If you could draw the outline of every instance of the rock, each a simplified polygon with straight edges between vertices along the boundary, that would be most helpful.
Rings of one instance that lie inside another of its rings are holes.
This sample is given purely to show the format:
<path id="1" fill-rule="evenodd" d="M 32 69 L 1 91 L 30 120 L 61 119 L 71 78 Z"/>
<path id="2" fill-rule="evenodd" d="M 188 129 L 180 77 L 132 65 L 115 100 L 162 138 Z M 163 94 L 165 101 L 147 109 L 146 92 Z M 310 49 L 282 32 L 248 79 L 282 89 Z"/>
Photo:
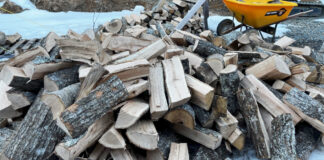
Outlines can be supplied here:
<path id="1" fill-rule="evenodd" d="M 73 11 L 94 12 L 101 12 L 116 11 L 132 9 L 137 5 L 141 5 L 145 7 L 146 8 L 151 8 L 155 2 L 155 0 L 102 0 L 98 1 L 90 0 L 54 0 L 56 1 L 50 0 L 31 0 L 35 5 L 38 9 L 43 9 L 54 12 L 65 11 Z"/>
<path id="2" fill-rule="evenodd" d="M 15 13 L 19 13 L 23 11 L 23 10 L 24 9 L 15 3 L 8 0 L 7 0 L 1 8 L 7 10 L 11 12 L 9 13 L 5 11 L 1 10 L 0 9 L 0 13 L 8 14 Z"/>
<path id="3" fill-rule="evenodd" d="M 6 37 L 5 33 L 1 32 L 0 33 L 0 45 L 4 45 L 6 41 Z"/>

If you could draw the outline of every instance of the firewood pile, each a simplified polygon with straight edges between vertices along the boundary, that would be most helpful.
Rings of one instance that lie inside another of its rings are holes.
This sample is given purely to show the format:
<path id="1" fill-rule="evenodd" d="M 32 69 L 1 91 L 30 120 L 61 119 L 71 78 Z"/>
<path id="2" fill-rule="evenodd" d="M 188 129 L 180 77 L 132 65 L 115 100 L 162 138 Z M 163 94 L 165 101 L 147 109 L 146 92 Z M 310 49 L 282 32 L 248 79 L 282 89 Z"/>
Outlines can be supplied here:
<path id="1" fill-rule="evenodd" d="M 182 17 L 189 2 L 174 0 L 173 3 L 139 15 L 132 15 L 110 21 L 94 31 L 88 30 L 81 35 L 71 30 L 62 37 L 52 32 L 42 39 L 24 40 L 19 34 L 11 35 L 2 35 L 0 57 L 0 155 L 0 160 L 53 159 L 71 160 L 76 159 L 100 160 L 109 159 L 119 160 L 148 159 L 152 160 L 161 159 L 180 160 L 197 159 L 230 159 L 233 155 L 244 153 L 251 145 L 256 152 L 256 156 L 261 159 L 307 159 L 324 131 L 324 61 L 323 49 L 316 51 L 307 46 L 293 47 L 294 39 L 285 36 L 273 43 L 265 42 L 256 30 L 249 30 L 242 32 L 235 31 L 222 36 L 215 36 L 211 31 L 195 29 L 195 25 L 202 29 L 200 22 L 183 30 L 174 30 L 174 15 Z M 172 8 L 175 12 L 168 11 L 166 6 Z M 173 27 L 165 27 L 169 22 Z"/>

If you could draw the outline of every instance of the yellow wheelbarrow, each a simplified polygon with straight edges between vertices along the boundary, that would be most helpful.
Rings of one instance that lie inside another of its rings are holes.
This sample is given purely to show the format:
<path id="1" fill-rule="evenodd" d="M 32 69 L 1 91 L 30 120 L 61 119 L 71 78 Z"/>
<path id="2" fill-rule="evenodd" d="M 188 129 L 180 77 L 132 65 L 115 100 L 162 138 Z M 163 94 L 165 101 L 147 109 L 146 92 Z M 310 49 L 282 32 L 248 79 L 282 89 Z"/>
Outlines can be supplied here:
<path id="1" fill-rule="evenodd" d="M 288 16 L 293 8 L 298 5 L 296 3 L 278 0 L 223 0 L 227 8 L 232 12 L 234 18 L 242 24 L 235 26 L 233 21 L 229 19 L 226 19 L 220 22 L 217 28 L 217 35 L 223 35 L 228 33 L 244 26 L 248 28 L 253 28 L 273 35 L 273 40 L 274 40 L 277 27 L 278 24 L 283 21 L 305 14 L 313 10 L 298 13 L 293 15 Z M 275 27 L 269 26 L 275 24 Z"/>

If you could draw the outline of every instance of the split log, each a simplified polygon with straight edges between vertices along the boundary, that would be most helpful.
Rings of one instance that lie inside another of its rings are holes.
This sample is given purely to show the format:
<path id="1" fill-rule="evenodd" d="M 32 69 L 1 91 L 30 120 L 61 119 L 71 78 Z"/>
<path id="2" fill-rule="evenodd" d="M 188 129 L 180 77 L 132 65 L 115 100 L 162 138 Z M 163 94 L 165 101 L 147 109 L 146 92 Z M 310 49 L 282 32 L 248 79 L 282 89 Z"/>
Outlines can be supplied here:
<path id="1" fill-rule="evenodd" d="M 6 64 L 7 65 L 17 67 L 22 67 L 25 63 L 30 61 L 34 59 L 38 56 L 44 56 L 48 58 L 49 58 L 49 55 L 45 49 L 41 47 L 38 47 L 36 48 L 24 53 L 25 54 L 21 54 L 9 60 Z"/>
<path id="2" fill-rule="evenodd" d="M 193 109 L 195 113 L 196 117 L 198 120 L 201 126 L 205 128 L 212 128 L 214 122 L 219 116 L 217 112 L 217 107 L 218 107 L 216 103 L 217 96 L 215 96 L 211 107 L 212 108 L 211 111 L 207 111 L 202 108 L 197 106 L 193 106 Z"/>
<path id="3" fill-rule="evenodd" d="M 271 159 L 275 160 L 278 159 L 297 160 L 296 149 L 295 128 L 292 120 L 292 116 L 289 114 L 283 114 L 275 118 L 272 122 L 272 132 L 273 130 L 271 137 Z"/>
<path id="4" fill-rule="evenodd" d="M 291 73 L 288 66 L 287 65 L 282 59 L 280 56 L 276 55 L 275 55 L 247 69 L 245 73 L 248 75 L 248 74 L 252 74 L 258 78 L 262 79 L 275 80 L 279 79 L 283 79 L 291 75 Z"/>
<path id="5" fill-rule="evenodd" d="M 80 83 L 76 83 L 56 91 L 44 93 L 43 97 L 42 95 L 42 100 L 47 106 L 51 107 L 52 115 L 53 113 L 53 118 L 55 119 L 59 118 L 60 114 L 68 107 L 74 103 L 79 92 L 80 88 Z"/>
<path id="6" fill-rule="evenodd" d="M 164 84 L 164 79 L 163 68 L 161 63 L 157 63 L 156 65 L 150 68 L 149 80 L 150 84 L 150 103 L 149 101 L 150 107 L 150 111 L 152 120 L 157 120 L 163 116 L 168 110 L 168 106 L 165 93 Z"/>
<path id="7" fill-rule="evenodd" d="M 24 72 L 31 80 L 42 79 L 45 75 L 62 69 L 69 68 L 73 66 L 73 63 L 69 62 L 59 61 L 54 61 L 48 58 L 44 57 L 38 57 L 31 61 L 25 64 L 22 68 Z"/>
<path id="8" fill-rule="evenodd" d="M 2 153 L 8 144 L 9 144 L 10 140 L 11 137 L 16 134 L 15 131 L 8 128 L 0 128 L 0 152 Z M 1 154 L 0 157 L 1 159 Z"/>
<path id="9" fill-rule="evenodd" d="M 78 82 L 79 81 L 78 76 L 78 66 L 77 66 L 69 68 L 60 70 L 49 74 L 44 76 L 44 87 L 46 91 L 51 92 L 59 90 L 70 85 Z"/>
<path id="10" fill-rule="evenodd" d="M 228 105 L 227 107 L 228 109 L 231 113 L 235 113 L 238 107 L 237 98 L 235 95 L 238 89 L 240 84 L 240 79 L 237 70 L 237 66 L 235 65 L 228 65 L 227 67 L 220 72 L 220 80 L 221 90 L 222 96 L 227 97 Z"/>
<path id="11" fill-rule="evenodd" d="M 175 143 L 171 143 L 170 152 L 168 160 L 189 160 L 189 153 L 187 143 L 178 143 L 180 144 Z"/>
<path id="12" fill-rule="evenodd" d="M 197 55 L 193 53 L 185 51 L 183 57 L 185 57 L 184 59 L 186 59 L 187 58 L 189 61 L 190 66 L 193 68 L 197 69 L 200 65 L 200 64 L 204 62 L 204 59 Z"/>
<path id="13" fill-rule="evenodd" d="M 30 49 L 33 44 L 37 41 L 39 40 L 36 38 L 34 38 L 30 40 L 23 46 L 21 48 L 24 52 L 29 49 Z"/>
<path id="14" fill-rule="evenodd" d="M 96 63 L 89 71 L 89 73 L 86 77 L 81 84 L 81 85 L 78 96 L 77 95 L 76 101 L 77 101 L 87 96 L 96 86 L 98 82 L 105 73 L 106 72 L 102 66 L 100 64 Z"/>
<path id="15" fill-rule="evenodd" d="M 254 30 L 250 30 L 248 33 L 248 37 L 250 41 L 250 43 L 253 47 L 253 49 L 256 45 L 257 46 L 267 49 L 276 51 L 280 51 L 284 50 L 279 46 L 271 43 L 269 43 L 263 40 L 263 38 L 259 35 L 258 31 Z"/>
<path id="16" fill-rule="evenodd" d="M 19 54 L 18 48 L 19 48 L 24 45 L 25 42 L 26 44 L 27 40 L 23 39 L 20 39 L 19 41 L 14 44 L 14 45 L 10 47 L 11 48 L 4 53 L 7 54 L 11 54 L 11 53 L 15 54 Z"/>
<path id="17" fill-rule="evenodd" d="M 297 158 L 301 160 L 309 160 L 311 154 L 315 149 L 317 147 L 320 134 L 321 133 L 314 128 L 306 123 L 299 124 L 301 125 L 296 126 L 295 134 L 296 142 L 296 148 Z"/>
<path id="18" fill-rule="evenodd" d="M 263 107 L 259 107 L 259 110 L 264 123 L 264 125 L 266 129 L 269 136 L 270 138 L 271 136 L 271 123 L 274 117 L 265 109 Z"/>
<path id="19" fill-rule="evenodd" d="M 237 95 L 240 106 L 240 110 L 241 110 L 245 120 L 249 134 L 252 139 L 258 158 L 266 159 L 267 158 L 271 158 L 270 145 L 270 141 L 269 136 L 266 130 L 266 128 L 261 115 L 259 109 L 256 99 L 254 96 L 252 91 L 248 89 L 245 89 L 238 91 Z"/>
<path id="20" fill-rule="evenodd" d="M 97 87 L 89 93 L 86 97 L 82 98 L 70 106 L 61 113 L 60 117 L 57 121 L 59 126 L 69 135 L 75 138 L 79 136 L 86 131 L 88 127 L 110 110 L 119 103 L 123 101 L 128 97 L 128 93 L 125 87 L 119 79 L 115 75 L 113 77 Z M 81 116 L 83 121 L 79 121 Z"/>
<path id="21" fill-rule="evenodd" d="M 315 83 L 324 84 L 324 76 L 323 78 L 324 71 L 324 67 L 322 66 L 316 66 L 316 69 L 315 69 L 307 76 L 306 81 L 309 82 Z"/>
<path id="22" fill-rule="evenodd" d="M 164 158 L 162 154 L 159 149 L 156 149 L 152 151 L 148 150 L 146 152 L 146 160 L 164 160 Z M 160 142 L 160 139 L 159 140 Z"/>
<path id="23" fill-rule="evenodd" d="M 149 150 L 153 150 L 157 149 L 157 146 L 159 138 L 158 134 L 154 125 L 152 121 L 148 120 L 141 120 L 143 121 L 139 121 L 127 129 L 126 134 L 131 143 L 132 143 L 136 146 L 142 149 Z"/>
<path id="24" fill-rule="evenodd" d="M 34 80 L 30 81 L 29 77 L 27 77 L 21 68 L 14 67 L 8 66 L 4 66 L 0 73 L 0 80 L 3 80 L 4 83 L 9 86 L 12 87 L 25 90 L 27 91 L 36 92 L 40 90 L 43 86 L 43 84 L 42 80 Z"/>
<path id="25" fill-rule="evenodd" d="M 121 108 L 116 121 L 115 126 L 116 129 L 124 129 L 128 128 L 136 123 L 149 109 L 149 105 L 145 102 L 139 99 L 132 99 L 134 100 L 130 100 Z"/>
<path id="26" fill-rule="evenodd" d="M 64 132 L 57 126 L 53 118 L 50 108 L 41 101 L 40 98 L 44 91 L 40 91 L 37 98 L 32 105 L 29 110 L 16 133 L 12 138 L 6 147 L 2 155 L 2 159 L 16 160 L 35 159 L 45 159 L 50 156 L 54 149 L 56 144 L 62 140 L 64 136 Z"/>
<path id="27" fill-rule="evenodd" d="M 304 63 L 300 63 L 300 64 L 295 65 L 291 67 L 290 68 L 291 73 L 292 75 L 297 74 L 308 72 L 310 69 L 308 65 Z"/>
<path id="28" fill-rule="evenodd" d="M 217 76 L 219 76 L 221 71 L 224 69 L 224 63 L 223 58 L 222 56 L 218 54 L 214 54 L 214 55 L 208 57 L 206 62 Z M 217 58 L 212 58 L 215 56 L 219 56 L 219 58 L 215 57 Z"/>
<path id="29" fill-rule="evenodd" d="M 191 102 L 204 109 L 208 111 L 210 108 L 213 100 L 214 94 L 214 88 L 205 83 L 204 83 L 190 75 L 186 74 L 185 76 L 186 80 L 187 83 L 192 95 Z"/>
<path id="30" fill-rule="evenodd" d="M 280 80 L 276 80 L 272 86 L 272 88 L 273 88 L 282 92 L 285 93 L 289 92 L 289 90 L 293 88 L 291 85 L 285 82 Z"/>
<path id="31" fill-rule="evenodd" d="M 137 38 L 124 36 L 113 36 L 109 37 L 109 35 L 104 41 L 102 44 L 102 47 L 107 49 L 112 50 L 116 52 L 121 52 L 128 51 L 132 53 L 136 52 L 146 47 L 147 46 L 151 45 L 152 42 L 146 40 L 142 40 Z"/>
<path id="32" fill-rule="evenodd" d="M 171 108 L 182 105 L 189 101 L 191 97 L 191 95 L 187 85 L 183 68 L 179 57 L 177 56 L 176 56 L 172 58 L 165 60 L 162 61 L 165 76 L 165 80 L 167 95 L 168 95 L 169 107 Z"/>
<path id="33" fill-rule="evenodd" d="M 12 89 L 7 92 L 7 96 L 11 103 L 12 108 L 16 110 L 27 106 L 31 105 L 33 101 L 34 101 L 36 97 L 35 93 L 21 90 L 19 89 Z M 4 102 L 3 100 L 2 103 Z"/>
<path id="34" fill-rule="evenodd" d="M 13 108 L 12 106 L 8 106 L 5 108 L 0 110 L 0 118 L 15 118 L 20 117 L 23 113 L 14 109 Z"/>
<path id="35" fill-rule="evenodd" d="M 214 150 L 220 146 L 221 144 L 222 139 L 222 135 L 217 132 L 213 130 L 203 128 L 199 127 L 196 127 L 196 129 L 191 129 L 184 126 L 180 124 L 172 124 L 171 128 L 177 133 L 198 143 L 210 149 Z"/>
<path id="36" fill-rule="evenodd" d="M 229 137 L 228 140 L 236 149 L 241 150 L 244 148 L 245 142 L 245 137 L 241 130 L 237 128 Z"/>
<path id="37" fill-rule="evenodd" d="M 95 143 L 113 123 L 114 119 L 114 116 L 112 112 L 109 112 L 102 117 L 94 122 L 81 136 L 75 138 L 67 137 L 65 138 L 63 142 L 59 143 L 55 148 L 55 149 L 54 153 L 58 156 L 64 160 L 73 160 L 89 147 Z"/>
<path id="38" fill-rule="evenodd" d="M 104 25 L 106 30 L 111 33 L 115 34 L 119 32 L 120 32 L 120 31 L 122 27 L 123 26 L 122 21 L 121 19 L 114 19 Z"/>
<path id="39" fill-rule="evenodd" d="M 297 124 L 301 119 L 301 117 L 295 113 L 291 108 L 286 105 L 279 99 L 259 80 L 254 76 L 252 75 L 248 75 L 241 81 L 241 85 L 246 89 L 251 89 L 258 103 L 259 103 L 270 113 L 275 117 L 280 115 L 284 113 L 288 113 L 292 114 L 294 123 Z"/>
<path id="40" fill-rule="evenodd" d="M 197 53 L 198 54 L 203 57 L 207 57 L 214 54 L 219 54 L 224 55 L 226 52 L 227 51 L 223 49 L 216 46 L 212 43 L 206 41 L 200 40 L 196 40 L 193 47 L 193 52 Z"/>
<path id="41" fill-rule="evenodd" d="M 228 102 L 226 97 L 220 96 L 215 96 L 214 98 L 214 102 L 212 103 L 217 103 L 212 105 L 217 107 L 214 108 L 216 108 L 215 111 L 212 112 L 216 112 L 217 117 L 227 117 L 227 110 Z"/>
<path id="42" fill-rule="evenodd" d="M 128 92 L 128 99 L 130 99 L 136 97 L 144 92 L 148 90 L 149 86 L 149 82 L 146 80 L 141 79 L 137 79 L 137 80 L 128 81 L 124 83 L 125 86 Z"/>
<path id="43" fill-rule="evenodd" d="M 8 123 L 7 119 L 1 118 L 0 119 L 0 128 L 4 128 Z M 1 135 L 1 137 L 2 137 L 2 136 Z M 1 152 L 1 151 L 0 150 L 0 152 Z"/>
<path id="44" fill-rule="evenodd" d="M 107 157 L 110 153 L 110 149 L 106 148 L 99 143 L 95 146 L 95 147 L 93 151 L 90 153 L 89 158 L 91 160 L 102 160 L 107 158 Z"/>
<path id="45" fill-rule="evenodd" d="M 202 63 L 201 63 L 199 67 L 196 70 L 195 76 L 200 80 L 210 85 L 215 88 L 215 86 L 217 83 L 218 78 L 216 74 L 208 63 L 204 62 Z"/>
<path id="46" fill-rule="evenodd" d="M 305 56 L 310 56 L 312 51 L 311 52 L 311 48 L 308 46 L 303 47 L 305 48 L 291 47 L 291 46 L 286 49 L 291 50 L 291 53 L 295 55 L 301 55 L 307 57 Z"/>
<path id="47" fill-rule="evenodd" d="M 10 100 L 9 101 L 7 94 L 5 93 L 9 90 L 10 90 L 9 86 L 4 83 L 4 82 L 0 80 L 0 101 L 1 99 L 0 107 L 0 111 L 4 110 L 9 108 L 10 110 L 12 104 Z"/>
<path id="48" fill-rule="evenodd" d="M 224 55 L 224 62 L 225 66 L 229 65 L 230 64 L 237 65 L 238 63 L 238 53 L 227 53 L 225 54 Z"/>
<path id="49" fill-rule="evenodd" d="M 57 33 L 51 32 L 49 33 L 48 33 L 44 40 L 44 42 L 42 46 L 44 46 L 44 49 L 48 52 L 50 52 L 56 45 L 56 40 L 59 39 L 63 39 L 56 34 Z"/>
<path id="50" fill-rule="evenodd" d="M 183 125 L 188 128 L 193 129 L 194 129 L 196 124 L 195 121 L 195 113 L 193 109 L 190 105 L 186 104 L 184 104 L 184 105 L 173 108 L 170 111 L 169 110 L 163 118 L 172 123 L 179 123 Z"/>
<path id="51" fill-rule="evenodd" d="M 108 131 L 104 133 L 102 137 L 100 138 L 98 142 L 104 146 L 108 148 L 115 149 L 126 149 L 126 143 L 122 135 L 116 130 L 114 126 L 112 126 Z"/>
<path id="52" fill-rule="evenodd" d="M 168 48 L 166 52 L 165 52 L 163 57 L 166 59 L 169 59 L 173 57 L 174 56 L 180 56 L 184 54 L 184 50 L 175 46 L 172 46 Z"/>
<path id="53" fill-rule="evenodd" d="M 22 36 L 18 33 L 16 33 L 12 35 L 7 35 L 6 38 L 6 44 L 13 44 L 17 42 L 21 39 Z"/>
<path id="54" fill-rule="evenodd" d="M 319 102 L 320 101 L 315 100 L 305 93 L 301 91 L 296 88 L 292 88 L 288 93 L 287 92 L 283 98 L 283 101 L 292 109 L 302 118 L 311 125 L 318 130 L 322 132 L 324 132 L 324 105 Z"/>
<path id="55" fill-rule="evenodd" d="M 295 87 L 301 90 L 301 91 L 305 91 L 306 89 L 306 82 L 298 78 L 294 75 L 292 76 L 287 80 L 286 81 L 287 83 L 293 87 Z"/>
<path id="56" fill-rule="evenodd" d="M 277 45 L 284 49 L 291 45 L 291 44 L 295 42 L 295 40 L 289 37 L 285 36 L 281 38 L 274 43 L 274 45 Z"/>
<path id="57" fill-rule="evenodd" d="M 111 150 L 111 156 L 113 160 L 136 160 L 136 158 L 128 151 L 130 150 L 118 149 L 113 149 L 115 150 Z"/>
<path id="58" fill-rule="evenodd" d="M 129 51 L 126 51 L 122 52 L 115 54 L 111 56 L 112 60 L 113 61 L 126 57 L 130 55 L 130 52 Z"/>
<path id="59" fill-rule="evenodd" d="M 216 128 L 225 139 L 228 139 L 229 137 L 235 130 L 238 126 L 238 121 L 228 110 L 226 117 L 220 117 L 215 121 L 216 127 Z"/>
<path id="60" fill-rule="evenodd" d="M 163 40 L 159 40 L 140 50 L 139 51 L 128 56 L 115 61 L 114 63 L 121 63 L 135 60 L 144 59 L 148 60 L 157 57 L 163 53 L 167 50 L 167 47 L 164 41 Z"/>

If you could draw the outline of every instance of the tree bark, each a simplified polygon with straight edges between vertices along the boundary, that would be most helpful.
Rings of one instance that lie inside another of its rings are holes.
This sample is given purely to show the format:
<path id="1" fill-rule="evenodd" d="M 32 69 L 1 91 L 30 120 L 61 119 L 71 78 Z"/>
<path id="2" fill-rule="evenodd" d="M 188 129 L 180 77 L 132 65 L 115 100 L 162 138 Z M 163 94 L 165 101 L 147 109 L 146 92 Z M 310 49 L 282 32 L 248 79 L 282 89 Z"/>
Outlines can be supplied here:
<path id="1" fill-rule="evenodd" d="M 224 55 L 226 52 L 226 50 L 218 47 L 216 46 L 212 43 L 206 41 L 200 40 L 196 40 L 193 48 L 193 51 L 203 57 L 206 58 L 211 55 L 215 54 L 219 54 Z"/>
<path id="2" fill-rule="evenodd" d="M 187 127 L 191 129 L 194 129 L 195 125 L 196 125 L 195 120 L 195 113 L 192 107 L 188 104 L 184 104 L 184 105 L 179 106 L 171 109 L 163 118 L 172 123 L 178 123 L 182 124 Z"/>
<path id="3" fill-rule="evenodd" d="M 92 124 L 119 103 L 123 101 L 128 97 L 128 93 L 125 87 L 120 80 L 115 75 L 113 77 L 97 87 L 93 91 L 89 93 L 89 95 L 81 99 L 69 107 L 60 115 L 60 119 L 61 123 L 59 123 L 60 127 L 69 135 L 75 138 L 79 136 L 84 133 L 91 124 Z M 82 117 L 82 119 L 79 118 Z"/>
<path id="4" fill-rule="evenodd" d="M 12 89 L 8 91 L 7 94 L 8 99 L 10 100 L 12 104 L 12 108 L 16 110 L 30 105 L 32 104 L 36 97 L 36 94 L 32 92 L 25 91 L 18 89 Z"/>
<path id="5" fill-rule="evenodd" d="M 3 153 L 3 158 L 11 160 L 27 160 L 25 159 L 41 160 L 46 159 L 53 151 L 57 143 L 61 141 L 64 136 L 64 132 L 58 127 L 53 119 L 53 116 L 49 107 L 43 103 L 40 99 L 40 97 L 43 93 L 43 91 L 40 91 L 38 96 L 29 110 L 17 131 L 16 135 L 10 141 Z"/>
<path id="6" fill-rule="evenodd" d="M 63 69 L 49 74 L 44 77 L 44 87 L 46 90 L 47 91 L 51 92 L 59 90 L 66 87 L 79 81 L 78 72 L 79 67 L 77 66 L 72 67 L 67 69 Z"/>
<path id="7" fill-rule="evenodd" d="M 271 147 L 271 159 L 274 160 L 284 159 L 287 160 L 297 160 L 296 152 L 296 148 L 295 129 L 294 124 L 292 120 L 292 116 L 289 114 L 283 114 L 275 118 L 272 122 Z"/>
<path id="8" fill-rule="evenodd" d="M 0 128 L 0 153 L 2 153 L 7 146 L 8 145 L 9 145 L 10 138 L 15 134 L 15 131 L 8 128 Z M 1 159 L 1 155 L 0 157 Z"/>

